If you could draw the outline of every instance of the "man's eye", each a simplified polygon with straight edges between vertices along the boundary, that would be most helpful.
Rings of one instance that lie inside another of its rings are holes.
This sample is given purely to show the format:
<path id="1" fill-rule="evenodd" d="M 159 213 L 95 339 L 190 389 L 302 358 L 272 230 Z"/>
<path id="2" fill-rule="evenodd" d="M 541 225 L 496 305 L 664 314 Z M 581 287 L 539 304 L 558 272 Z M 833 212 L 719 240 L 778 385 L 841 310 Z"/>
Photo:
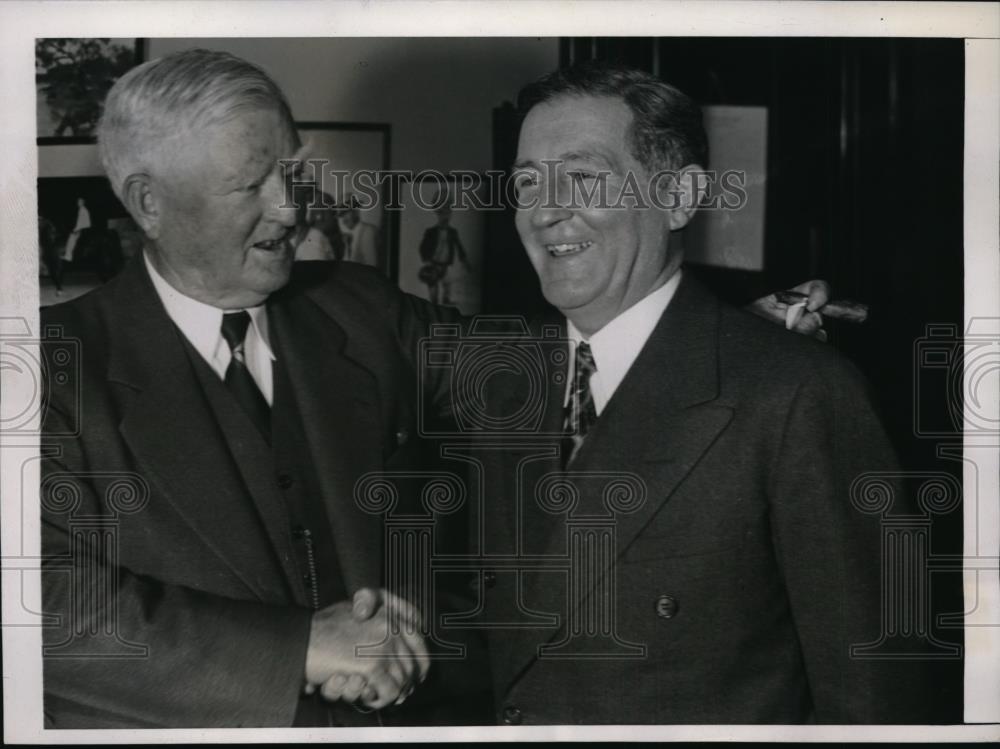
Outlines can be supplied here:
<path id="1" fill-rule="evenodd" d="M 514 180 L 515 189 L 519 192 L 535 187 L 538 183 L 538 179 L 536 175 L 522 173 L 522 174 L 515 175 Z"/>
<path id="2" fill-rule="evenodd" d="M 596 173 L 587 171 L 580 171 L 570 171 L 566 173 L 573 181 L 578 182 L 591 181 L 595 180 L 599 177 Z"/>

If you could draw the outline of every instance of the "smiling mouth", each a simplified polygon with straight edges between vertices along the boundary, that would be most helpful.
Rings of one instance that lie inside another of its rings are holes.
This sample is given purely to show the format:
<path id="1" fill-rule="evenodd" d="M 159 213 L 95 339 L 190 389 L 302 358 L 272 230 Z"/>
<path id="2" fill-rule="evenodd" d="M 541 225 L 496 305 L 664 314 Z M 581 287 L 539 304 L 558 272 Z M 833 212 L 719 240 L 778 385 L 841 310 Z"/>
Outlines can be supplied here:
<path id="1" fill-rule="evenodd" d="M 543 246 L 552 257 L 560 257 L 579 253 L 593 246 L 593 242 L 589 241 L 573 243 L 547 244 Z"/>

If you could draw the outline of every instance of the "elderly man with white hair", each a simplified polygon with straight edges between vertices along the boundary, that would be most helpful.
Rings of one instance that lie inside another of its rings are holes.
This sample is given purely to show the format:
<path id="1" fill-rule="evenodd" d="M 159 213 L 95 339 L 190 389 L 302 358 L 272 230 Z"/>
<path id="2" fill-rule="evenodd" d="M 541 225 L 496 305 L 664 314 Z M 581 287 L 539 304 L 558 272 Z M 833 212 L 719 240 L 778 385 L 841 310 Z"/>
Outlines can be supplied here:
<path id="1" fill-rule="evenodd" d="M 365 474 L 417 465 L 413 359 L 418 334 L 440 312 L 395 290 L 372 270 L 344 262 L 293 273 L 296 209 L 286 202 L 287 176 L 278 161 L 297 156 L 300 145 L 288 103 L 273 81 L 253 65 L 227 54 L 194 49 L 140 65 L 118 81 L 109 94 L 99 132 L 100 153 L 114 190 L 146 236 L 144 251 L 119 277 L 89 295 L 43 311 L 43 327 L 80 341 L 78 404 L 51 392 L 44 428 L 47 450 L 42 482 L 45 607 L 61 620 L 45 632 L 45 712 L 50 727 L 151 727 L 379 725 L 386 708 L 402 703 L 428 673 L 429 659 L 416 608 L 383 588 L 382 519 L 354 506 L 354 485 Z M 107 538 L 79 532 L 80 517 L 109 521 Z M 125 510 L 118 501 L 121 486 L 136 501 Z M 82 430 L 69 428 L 79 406 Z M 59 502 L 67 493 L 76 499 L 71 508 Z"/>

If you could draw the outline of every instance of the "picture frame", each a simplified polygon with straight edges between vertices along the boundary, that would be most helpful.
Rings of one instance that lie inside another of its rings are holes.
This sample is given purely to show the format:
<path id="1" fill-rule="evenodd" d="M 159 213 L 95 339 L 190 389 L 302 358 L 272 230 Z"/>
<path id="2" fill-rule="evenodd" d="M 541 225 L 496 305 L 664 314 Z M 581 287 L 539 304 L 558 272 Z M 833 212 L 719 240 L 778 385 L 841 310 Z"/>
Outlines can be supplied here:
<path id="1" fill-rule="evenodd" d="M 63 283 L 70 284 L 72 297 L 91 289 L 115 276 L 129 260 L 141 252 L 144 240 L 140 229 L 114 194 L 109 180 L 102 175 L 40 177 L 37 182 L 39 235 L 39 276 L 47 278 L 48 282 L 40 285 L 42 306 L 62 300 L 53 297 L 54 266 Z"/>
<path id="2" fill-rule="evenodd" d="M 401 184 L 399 193 L 398 228 L 398 285 L 404 291 L 433 302 L 457 307 L 465 316 L 482 312 L 487 206 L 483 198 L 488 185 L 481 174 L 465 172 L 458 175 L 426 171 Z M 448 216 L 442 217 L 441 207 L 449 208 Z"/>
<path id="3" fill-rule="evenodd" d="M 684 231 L 678 235 L 687 263 L 738 272 L 762 272 L 765 268 L 765 223 L 766 215 L 768 108 L 761 106 L 737 106 L 705 105 L 702 109 L 711 158 L 707 198 Z M 730 179 L 734 179 L 739 192 L 732 192 Z"/>
<path id="4" fill-rule="evenodd" d="M 114 82 L 131 68 L 145 60 L 147 40 L 140 38 L 37 38 L 35 42 L 37 145 L 42 146 L 61 144 L 84 144 L 96 142 L 96 126 L 102 112 L 104 99 Z"/>
<path id="5" fill-rule="evenodd" d="M 362 122 L 321 122 L 307 121 L 295 123 L 304 147 L 306 164 L 298 182 L 315 182 L 323 195 L 318 198 L 316 191 L 299 192 L 296 199 L 304 199 L 307 205 L 307 221 L 314 235 L 330 247 L 314 257 L 330 256 L 372 265 L 394 281 L 398 273 L 394 240 L 395 232 L 391 214 L 386 210 L 389 197 L 389 185 L 376 176 L 389 170 L 391 157 L 391 126 L 386 123 Z"/>

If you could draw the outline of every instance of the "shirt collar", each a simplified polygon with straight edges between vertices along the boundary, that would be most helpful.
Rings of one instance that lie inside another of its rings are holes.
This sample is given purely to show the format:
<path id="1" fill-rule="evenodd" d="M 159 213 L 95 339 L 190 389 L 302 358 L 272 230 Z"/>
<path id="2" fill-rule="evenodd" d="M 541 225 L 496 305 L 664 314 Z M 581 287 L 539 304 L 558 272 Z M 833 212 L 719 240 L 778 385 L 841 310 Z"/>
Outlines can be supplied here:
<path id="1" fill-rule="evenodd" d="M 186 338 L 205 360 L 210 362 L 216 357 L 219 345 L 224 343 L 221 333 L 223 310 L 195 299 L 180 292 L 166 281 L 158 272 L 150 260 L 148 254 L 144 251 L 143 258 L 152 283 L 169 316 Z M 271 360 L 276 360 L 270 345 L 265 305 L 245 308 L 250 315 L 253 328 L 262 346 Z"/>
<path id="2" fill-rule="evenodd" d="M 596 367 L 595 377 L 599 380 L 593 384 L 602 392 L 594 396 L 606 403 L 622 381 L 651 335 L 678 288 L 682 275 L 680 269 L 669 280 L 631 307 L 624 311 L 587 339 L 582 334 L 571 321 L 567 320 L 568 337 L 575 345 L 585 339 L 590 345 Z"/>

